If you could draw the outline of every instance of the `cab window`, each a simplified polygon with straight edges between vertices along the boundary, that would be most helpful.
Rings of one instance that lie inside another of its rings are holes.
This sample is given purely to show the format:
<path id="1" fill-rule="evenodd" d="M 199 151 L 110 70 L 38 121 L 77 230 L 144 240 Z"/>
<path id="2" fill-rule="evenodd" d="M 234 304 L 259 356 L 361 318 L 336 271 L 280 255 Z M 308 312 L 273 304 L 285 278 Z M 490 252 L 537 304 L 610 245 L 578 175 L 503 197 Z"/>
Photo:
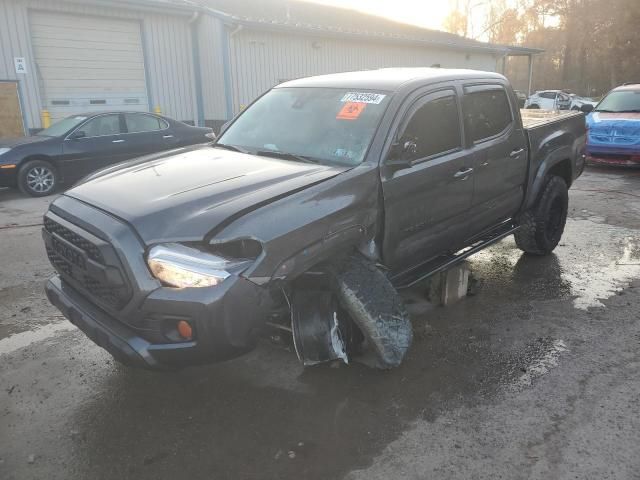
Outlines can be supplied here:
<path id="1" fill-rule="evenodd" d="M 489 90 L 469 93 L 465 95 L 463 103 L 463 108 L 465 119 L 465 128 L 470 134 L 473 142 L 479 142 L 497 135 L 501 133 L 507 129 L 513 121 L 511 108 L 506 93 L 503 89 Z"/>
<path id="2" fill-rule="evenodd" d="M 401 143 L 411 141 L 415 143 L 415 153 L 410 156 L 415 159 L 426 158 L 461 148 L 462 147 L 460 123 L 456 98 L 454 94 L 428 101 L 414 112 L 408 121 L 401 137 Z"/>

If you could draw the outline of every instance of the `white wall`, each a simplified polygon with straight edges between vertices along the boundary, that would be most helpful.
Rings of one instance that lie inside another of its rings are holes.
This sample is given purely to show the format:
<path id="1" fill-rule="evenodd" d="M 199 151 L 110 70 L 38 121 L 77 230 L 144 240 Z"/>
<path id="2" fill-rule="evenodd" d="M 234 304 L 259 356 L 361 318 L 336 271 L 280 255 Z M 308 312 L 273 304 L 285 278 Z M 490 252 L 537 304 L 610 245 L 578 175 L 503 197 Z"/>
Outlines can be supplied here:
<path id="1" fill-rule="evenodd" d="M 444 68 L 465 68 L 492 71 L 496 71 L 496 59 L 492 54 L 480 53 L 467 54 L 460 51 L 374 42 L 358 41 L 267 32 L 243 29 L 231 38 L 231 53 L 234 111 L 251 102 L 254 98 L 281 81 L 312 75 L 389 67 L 428 67 L 438 63 Z"/>

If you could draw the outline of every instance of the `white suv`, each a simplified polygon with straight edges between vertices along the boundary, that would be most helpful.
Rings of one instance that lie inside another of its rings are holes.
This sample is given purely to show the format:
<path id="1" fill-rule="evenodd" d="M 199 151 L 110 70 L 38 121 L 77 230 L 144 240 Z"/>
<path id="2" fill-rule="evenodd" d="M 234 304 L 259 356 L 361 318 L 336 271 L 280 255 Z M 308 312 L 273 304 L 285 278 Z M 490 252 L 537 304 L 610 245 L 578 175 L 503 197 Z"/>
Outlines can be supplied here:
<path id="1" fill-rule="evenodd" d="M 547 90 L 543 91 L 539 91 L 530 96 L 525 103 L 525 108 L 532 109 L 559 110 L 566 110 L 570 109 L 572 101 L 570 95 L 560 90 Z"/>

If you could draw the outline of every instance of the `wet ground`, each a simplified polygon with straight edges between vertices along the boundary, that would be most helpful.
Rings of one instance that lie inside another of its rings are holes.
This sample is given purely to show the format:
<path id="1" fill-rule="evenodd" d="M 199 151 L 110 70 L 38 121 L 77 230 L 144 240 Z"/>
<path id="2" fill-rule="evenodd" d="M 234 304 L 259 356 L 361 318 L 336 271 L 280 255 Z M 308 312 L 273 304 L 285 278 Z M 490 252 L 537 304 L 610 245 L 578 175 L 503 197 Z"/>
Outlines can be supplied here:
<path id="1" fill-rule="evenodd" d="M 52 272 L 42 249 L 38 223 L 49 199 L 28 199 L 0 190 L 0 479 L 159 479 L 172 478 L 251 479 L 459 479 L 463 478 L 638 479 L 640 470 L 640 172 L 597 169 L 586 172 L 571 191 L 571 212 L 564 238 L 554 255 L 540 259 L 521 255 L 510 238 L 471 258 L 478 293 L 451 308 L 431 307 L 423 301 L 420 289 L 407 293 L 417 339 L 402 367 L 388 372 L 371 371 L 359 365 L 302 369 L 292 353 L 266 343 L 249 355 L 231 362 L 167 374 L 121 368 L 48 305 L 42 293 L 42 282 Z"/>

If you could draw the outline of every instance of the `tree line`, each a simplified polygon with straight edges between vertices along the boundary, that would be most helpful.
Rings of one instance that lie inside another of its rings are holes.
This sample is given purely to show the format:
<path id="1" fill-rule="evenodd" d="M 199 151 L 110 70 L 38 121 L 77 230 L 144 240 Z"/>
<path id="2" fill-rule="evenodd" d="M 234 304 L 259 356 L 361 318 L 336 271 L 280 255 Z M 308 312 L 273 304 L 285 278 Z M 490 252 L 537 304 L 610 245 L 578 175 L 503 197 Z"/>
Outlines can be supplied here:
<path id="1" fill-rule="evenodd" d="M 544 53 L 534 58 L 533 90 L 563 89 L 587 96 L 600 96 L 611 88 L 626 82 L 640 82 L 640 0 L 455 0 L 452 10 L 445 22 L 445 29 L 451 32 L 500 44 L 523 46 L 544 49 Z M 511 57 L 507 59 L 505 73 L 519 89 L 526 90 L 528 74 L 526 58 Z"/>

